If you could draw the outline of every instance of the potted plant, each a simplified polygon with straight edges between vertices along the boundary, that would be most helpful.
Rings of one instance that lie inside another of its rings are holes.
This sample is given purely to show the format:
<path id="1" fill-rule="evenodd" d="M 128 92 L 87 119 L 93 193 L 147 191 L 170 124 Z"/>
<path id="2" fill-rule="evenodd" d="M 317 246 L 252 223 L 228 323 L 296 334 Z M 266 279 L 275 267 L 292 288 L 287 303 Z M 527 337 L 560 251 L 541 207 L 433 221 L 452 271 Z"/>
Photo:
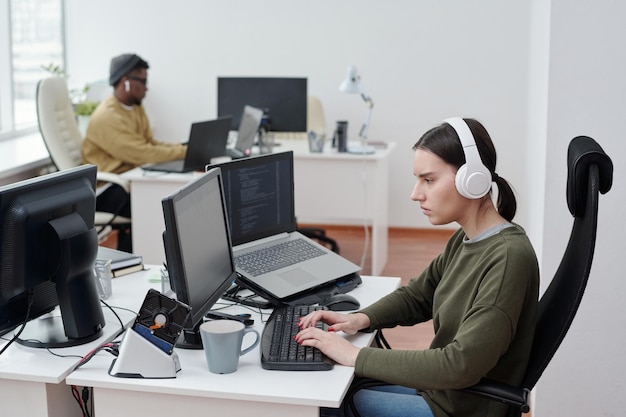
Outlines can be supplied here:
<path id="1" fill-rule="evenodd" d="M 98 105 L 100 102 L 85 100 L 90 87 L 87 83 L 82 89 L 73 89 L 69 90 L 69 96 L 72 103 L 78 126 L 82 134 L 85 135 L 90 116 Z M 51 63 L 46 66 L 40 66 L 46 71 L 53 75 L 68 78 L 68 74 L 59 66 Z"/>

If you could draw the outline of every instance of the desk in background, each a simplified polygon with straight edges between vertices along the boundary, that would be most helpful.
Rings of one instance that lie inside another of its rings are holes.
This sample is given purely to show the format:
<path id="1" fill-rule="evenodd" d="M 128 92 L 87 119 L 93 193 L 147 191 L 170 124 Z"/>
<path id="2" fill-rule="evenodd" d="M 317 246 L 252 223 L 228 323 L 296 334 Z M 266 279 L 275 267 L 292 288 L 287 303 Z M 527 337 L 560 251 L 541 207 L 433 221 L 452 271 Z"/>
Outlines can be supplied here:
<path id="1" fill-rule="evenodd" d="M 111 341 L 120 330 L 119 321 L 108 308 L 103 307 L 106 323 L 101 337 L 89 343 L 71 348 L 51 349 L 56 354 L 70 357 L 58 357 L 44 349 L 24 347 L 15 342 L 0 356 L 0 411 L 2 415 L 14 417 L 27 416 L 69 417 L 82 415 L 79 406 L 72 396 L 69 386 L 64 383 L 66 376 L 70 374 L 83 356 L 101 344 Z M 157 267 L 147 271 L 114 279 L 113 294 L 106 302 L 111 306 L 127 308 L 137 312 L 150 285 L 147 277 L 161 277 Z M 136 314 L 122 309 L 115 309 L 125 326 L 134 321 Z M 1 339 L 0 348 L 8 342 Z M 52 314 L 60 314 L 58 307 Z M 8 337 L 14 333 L 10 332 L 3 337 Z M 155 288 L 160 289 L 160 284 L 156 283 Z"/>
<path id="2" fill-rule="evenodd" d="M 388 201 L 389 173 L 388 164 L 389 156 L 395 146 L 395 142 L 389 143 L 386 149 L 377 149 L 373 155 L 357 155 L 337 152 L 327 147 L 323 153 L 311 153 L 308 149 L 308 141 L 283 141 L 281 145 L 273 150 L 278 151 L 284 149 L 294 151 L 295 210 L 299 224 L 366 225 L 371 226 L 371 275 L 380 275 L 387 261 L 388 251 Z"/>
<path id="3" fill-rule="evenodd" d="M 95 415 L 100 416 L 170 416 L 182 411 L 187 415 L 203 416 L 207 415 L 242 416 L 319 416 L 319 407 L 339 407 L 353 378 L 353 368 L 336 365 L 332 371 L 299 372 L 293 371 L 268 371 L 261 368 L 259 346 L 252 351 L 241 357 L 238 370 L 232 374 L 219 375 L 210 373 L 202 350 L 188 350 L 177 348 L 182 369 L 174 379 L 132 379 L 110 377 L 107 372 L 113 357 L 105 353 L 98 354 L 90 362 L 67 377 L 67 384 L 94 387 Z M 398 287 L 401 279 L 388 277 L 363 277 L 363 284 L 351 292 L 365 307 Z M 138 309 L 149 286 L 139 273 L 127 276 L 137 280 L 134 289 Z M 349 338 L 356 346 L 367 346 L 371 344 L 375 333 L 360 333 Z M 230 313 L 251 312 L 244 307 L 234 306 L 225 311 Z M 264 326 L 258 314 L 254 314 L 256 328 L 261 332 Z M 113 289 L 114 293 L 119 292 L 116 278 Z M 269 317 L 269 310 L 263 319 Z"/>
<path id="4" fill-rule="evenodd" d="M 396 143 L 390 143 L 386 149 L 380 149 L 373 155 L 358 155 L 339 153 L 332 149 L 327 149 L 322 153 L 309 153 L 307 141 L 297 140 L 284 140 L 273 151 L 294 150 L 295 211 L 298 223 L 305 224 L 371 225 L 372 275 L 380 275 L 386 263 L 388 247 L 388 158 Z M 137 168 L 121 175 L 130 181 L 131 195 L 133 252 L 143 256 L 144 262 L 150 264 L 162 264 L 165 260 L 162 237 L 164 226 L 161 200 L 201 174 L 197 173 L 182 174 L 150 172 Z"/>

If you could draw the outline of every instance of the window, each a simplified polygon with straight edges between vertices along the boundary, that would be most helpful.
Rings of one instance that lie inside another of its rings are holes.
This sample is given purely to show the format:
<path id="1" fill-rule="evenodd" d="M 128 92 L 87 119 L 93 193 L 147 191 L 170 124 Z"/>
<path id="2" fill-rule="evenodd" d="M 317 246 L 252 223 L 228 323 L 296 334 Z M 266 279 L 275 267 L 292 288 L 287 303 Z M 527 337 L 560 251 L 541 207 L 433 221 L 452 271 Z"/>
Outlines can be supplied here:
<path id="1" fill-rule="evenodd" d="M 14 136 L 24 131 L 33 130 L 37 125 L 36 105 L 35 101 L 37 81 L 49 75 L 43 68 L 52 64 L 64 68 L 63 0 L 9 0 L 0 2 L 0 83 L 0 138 Z"/>

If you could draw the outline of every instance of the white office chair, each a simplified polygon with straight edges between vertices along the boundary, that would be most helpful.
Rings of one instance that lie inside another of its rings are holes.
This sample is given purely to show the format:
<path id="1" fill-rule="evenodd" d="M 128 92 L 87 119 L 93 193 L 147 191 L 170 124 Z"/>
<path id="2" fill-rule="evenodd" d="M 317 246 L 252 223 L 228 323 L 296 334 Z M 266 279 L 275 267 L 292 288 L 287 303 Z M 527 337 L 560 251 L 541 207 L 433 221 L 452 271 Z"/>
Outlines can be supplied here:
<path id="1" fill-rule="evenodd" d="M 322 104 L 320 100 L 315 96 L 307 96 L 307 132 L 311 131 L 320 132 L 326 132 L 326 123 L 325 116 Z"/>
<path id="2" fill-rule="evenodd" d="M 57 170 L 63 170 L 82 165 L 81 147 L 83 138 L 78 128 L 65 79 L 61 77 L 51 77 L 39 81 L 36 94 L 37 112 L 39 129 L 52 161 Z M 98 230 L 99 239 L 103 240 L 113 229 L 119 229 L 129 230 L 131 219 L 111 213 L 103 212 L 95 212 L 95 224 Z M 97 175 L 98 183 L 106 183 L 95 190 L 97 195 L 111 184 L 118 184 L 127 192 L 129 192 L 129 183 L 116 174 L 98 171 Z"/>

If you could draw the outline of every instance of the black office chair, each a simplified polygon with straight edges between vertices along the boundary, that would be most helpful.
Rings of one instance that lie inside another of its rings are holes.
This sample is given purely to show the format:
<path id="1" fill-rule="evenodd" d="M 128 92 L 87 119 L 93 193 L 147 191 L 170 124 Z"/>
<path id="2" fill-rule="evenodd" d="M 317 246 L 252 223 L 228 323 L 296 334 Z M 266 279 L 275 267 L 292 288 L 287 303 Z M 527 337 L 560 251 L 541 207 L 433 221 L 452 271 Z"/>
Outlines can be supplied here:
<path id="1" fill-rule="evenodd" d="M 315 240 L 322 245 L 328 248 L 339 255 L 340 249 L 338 244 L 336 240 L 329 237 L 326 233 L 325 229 L 316 227 L 298 227 L 297 231 L 311 239 Z"/>
<path id="2" fill-rule="evenodd" d="M 486 379 L 481 380 L 478 384 L 461 390 L 468 393 L 481 396 L 510 405 L 507 417 L 518 417 L 530 411 L 529 394 L 536 384 L 563 340 L 572 322 L 581 301 L 589 275 L 595 248 L 599 193 L 605 194 L 612 187 L 613 165 L 611 160 L 595 140 L 584 136 L 578 136 L 570 142 L 568 150 L 567 202 L 569 210 L 575 218 L 567 247 L 556 273 L 539 302 L 537 325 L 529 362 L 525 376 L 520 386 L 513 386 Z M 386 383 L 369 379 L 362 379 L 351 388 L 346 397 L 345 405 L 357 415 L 352 398 L 355 392 L 361 389 Z M 380 331 L 380 346 L 390 348 Z"/>

